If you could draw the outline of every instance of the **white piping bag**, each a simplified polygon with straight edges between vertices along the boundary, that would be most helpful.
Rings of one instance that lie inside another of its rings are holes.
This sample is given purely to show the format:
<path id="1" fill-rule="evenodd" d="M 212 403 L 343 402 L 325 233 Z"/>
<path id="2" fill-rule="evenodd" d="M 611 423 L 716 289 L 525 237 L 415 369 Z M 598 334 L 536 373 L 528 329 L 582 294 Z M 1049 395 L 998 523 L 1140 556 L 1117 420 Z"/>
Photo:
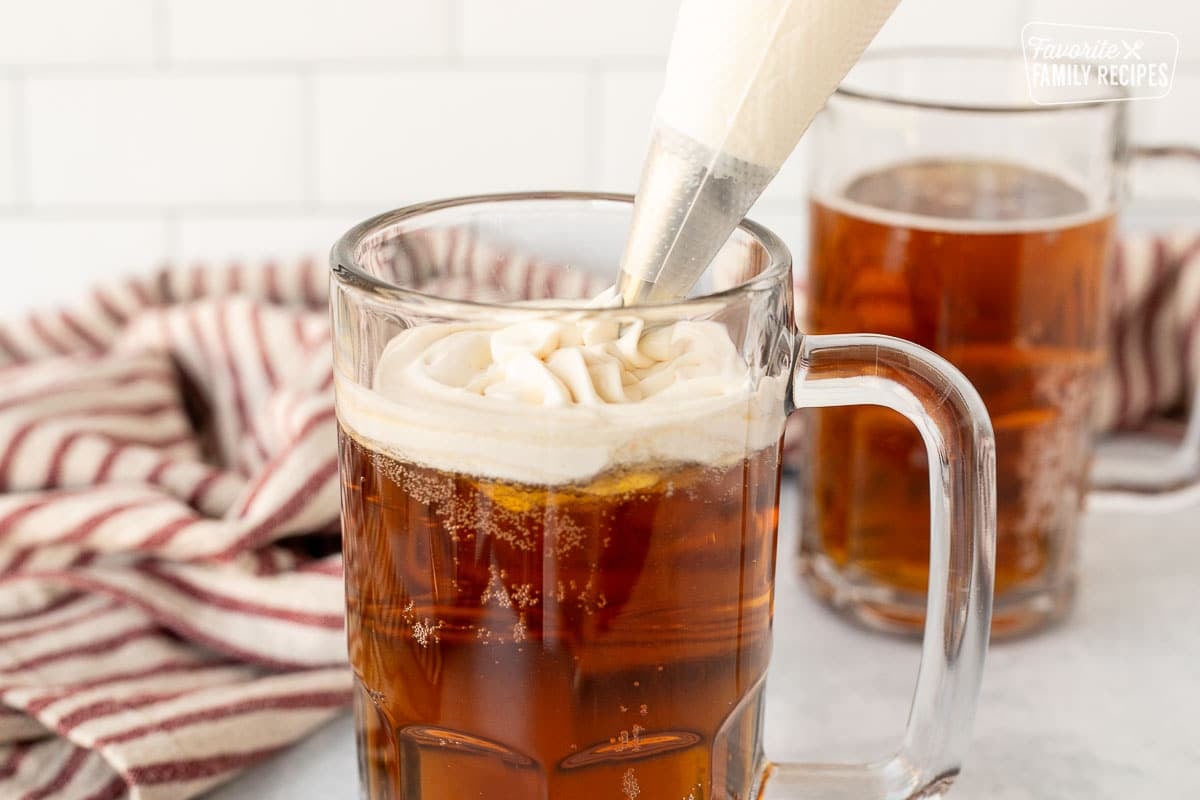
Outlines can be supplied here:
<path id="1" fill-rule="evenodd" d="M 683 0 L 680 10 L 634 210 L 634 217 L 619 272 L 617 292 L 624 304 L 671 301 L 686 295 L 794 148 L 805 129 L 897 5 L 900 0 Z"/>

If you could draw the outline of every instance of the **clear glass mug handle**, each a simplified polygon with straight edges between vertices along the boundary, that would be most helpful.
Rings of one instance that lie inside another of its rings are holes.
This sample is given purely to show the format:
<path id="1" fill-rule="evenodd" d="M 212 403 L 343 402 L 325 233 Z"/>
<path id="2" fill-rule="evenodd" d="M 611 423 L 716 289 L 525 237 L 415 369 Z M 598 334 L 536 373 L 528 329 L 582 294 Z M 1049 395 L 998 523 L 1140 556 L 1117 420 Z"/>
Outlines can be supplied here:
<path id="1" fill-rule="evenodd" d="M 1091 476 L 1093 495 L 1088 502 L 1119 508 L 1134 506 L 1140 510 L 1154 508 L 1162 498 L 1170 506 L 1170 495 L 1176 491 L 1200 485 L 1200 381 L 1190 397 L 1187 426 L 1176 446 L 1165 455 L 1158 453 L 1146 458 L 1135 448 L 1122 447 L 1120 443 L 1100 443 L 1097 448 Z M 1137 145 L 1130 149 L 1131 161 L 1152 164 L 1190 163 L 1194 170 L 1200 168 L 1200 148 L 1188 145 Z"/>
<path id="2" fill-rule="evenodd" d="M 976 390 L 957 369 L 935 354 L 913 343 L 879 334 L 802 335 L 795 362 L 792 393 L 795 408 L 868 404 L 888 407 L 906 416 L 918 429 L 929 453 L 931 500 L 931 553 L 928 603 L 921 660 L 904 739 L 895 755 L 879 763 L 855 765 L 813 765 L 769 764 L 758 800 L 898 800 L 929 796 L 945 789 L 959 770 L 973 722 L 990 629 L 995 549 L 995 464 L 993 431 L 986 409 Z"/>

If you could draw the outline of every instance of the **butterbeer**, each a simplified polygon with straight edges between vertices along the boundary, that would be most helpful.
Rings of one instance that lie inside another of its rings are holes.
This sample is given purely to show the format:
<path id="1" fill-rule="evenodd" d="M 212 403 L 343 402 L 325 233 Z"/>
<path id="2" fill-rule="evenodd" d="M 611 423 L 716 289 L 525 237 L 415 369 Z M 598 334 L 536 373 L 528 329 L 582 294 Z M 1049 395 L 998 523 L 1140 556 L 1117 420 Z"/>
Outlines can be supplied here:
<path id="1" fill-rule="evenodd" d="M 1076 524 L 1086 483 L 1093 391 L 1102 356 L 1103 287 L 1114 222 L 1110 210 L 1095 207 L 1082 191 L 1054 175 L 1007 162 L 929 160 L 905 163 L 857 177 L 840 192 L 812 200 L 807 330 L 816 333 L 871 331 L 906 338 L 938 352 L 965 373 L 983 396 L 995 428 L 997 459 L 996 626 L 1004 627 L 1005 599 L 1038 591 L 1071 568 Z M 882 408 L 856 407 L 807 411 L 807 495 L 802 547 L 809 564 L 920 596 L 925 590 L 929 560 L 929 483 L 925 451 L 916 429 L 894 412 Z"/>
<path id="2" fill-rule="evenodd" d="M 766 377 L 755 387 L 722 325 L 684 322 L 646 333 L 634 326 L 549 321 L 544 325 L 431 325 L 406 331 L 387 345 L 372 390 L 338 382 L 349 651 L 356 682 L 361 777 L 369 800 L 662 798 L 700 800 L 744 798 L 762 769 L 760 739 L 762 693 L 769 655 L 783 384 Z"/>

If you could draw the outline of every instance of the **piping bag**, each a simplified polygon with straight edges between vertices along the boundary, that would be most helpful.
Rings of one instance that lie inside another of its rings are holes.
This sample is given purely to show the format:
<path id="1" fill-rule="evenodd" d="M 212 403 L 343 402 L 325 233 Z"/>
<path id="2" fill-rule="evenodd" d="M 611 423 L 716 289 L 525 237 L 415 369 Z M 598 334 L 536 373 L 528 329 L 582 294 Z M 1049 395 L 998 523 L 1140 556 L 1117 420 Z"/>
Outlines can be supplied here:
<path id="1" fill-rule="evenodd" d="M 615 288 L 623 305 L 669 301 L 684 298 L 784 162 L 811 121 L 897 5 L 899 0 L 682 0 L 671 48 L 664 86 L 657 105 L 650 143 L 635 202 L 633 219 Z"/>

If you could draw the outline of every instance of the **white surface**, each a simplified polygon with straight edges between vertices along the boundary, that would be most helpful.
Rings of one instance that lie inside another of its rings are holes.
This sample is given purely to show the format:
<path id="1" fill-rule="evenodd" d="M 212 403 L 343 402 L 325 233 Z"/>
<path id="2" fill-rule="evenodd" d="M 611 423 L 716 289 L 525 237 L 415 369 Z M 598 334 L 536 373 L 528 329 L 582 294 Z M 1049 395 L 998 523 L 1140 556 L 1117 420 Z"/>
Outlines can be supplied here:
<path id="1" fill-rule="evenodd" d="M 1079 602 L 1067 622 L 1041 634 L 991 647 L 972 750 L 964 771 L 948 796 L 954 800 L 1114 800 L 1193 797 L 1200 780 L 1200 521 L 1200 503 L 1170 514 L 1133 516 L 1110 511 L 1086 518 L 1082 539 L 1083 561 Z M 796 496 L 790 488 L 784 495 L 775 623 L 776 644 L 768 690 L 767 751 L 776 760 L 851 760 L 883 755 L 900 737 L 919 654 L 917 643 L 868 633 L 842 621 L 814 602 L 799 586 L 794 571 Z M 357 786 L 352 723 L 344 715 L 308 740 L 209 796 L 209 800 L 335 800 L 356 796 Z"/>
<path id="2" fill-rule="evenodd" d="M 302 200 L 303 182 L 301 141 L 294 135 L 301 121 L 300 81 L 295 76 L 192 76 L 108 78 L 46 78 L 27 81 L 30 169 L 33 179 L 32 206 L 49 210 L 62 207 L 125 208 L 160 208 L 184 205 L 235 207 L 276 204 L 298 206 Z"/>
<path id="3" fill-rule="evenodd" d="M 555 0 L 461 0 L 461 44 L 463 54 L 469 58 L 556 59 L 574 60 L 639 57 L 659 58 L 666 52 L 678 7 L 678 0 L 608 0 L 604 3 Z"/>
<path id="4" fill-rule="evenodd" d="M 426 0 L 275 0 L 166 0 L 167 42 L 173 59 L 180 62 L 271 62 L 333 59 L 349 62 L 439 56 L 449 51 L 451 4 Z"/>
<path id="5" fill-rule="evenodd" d="M 1200 50 L 1200 3 L 1175 0 L 1087 0 L 1085 8 L 1078 0 L 1029 0 L 1031 19 L 1064 23 L 1124 27 L 1171 31 L 1180 37 L 1180 59 L 1195 59 Z"/>
<path id="6" fill-rule="evenodd" d="M 39 0 L 32 2 L 17 0 L 0 0 L 0 65 L 48 65 L 145 64 L 151 61 L 154 44 L 154 0 Z"/>
<path id="7" fill-rule="evenodd" d="M 599 158 L 599 187 L 615 191 L 628 191 L 637 186 L 642 164 L 649 141 L 654 109 L 664 76 L 663 70 L 628 70 L 607 73 L 601 80 L 600 106 L 603 110 Z"/>
<path id="8" fill-rule="evenodd" d="M 334 242 L 350 228 L 378 211 L 378 207 L 365 206 L 355 211 L 319 214 L 287 214 L 250 219 L 226 214 L 212 217 L 188 216 L 173 225 L 174 260 L 185 265 L 197 262 L 220 263 L 246 257 L 249 252 L 261 259 L 289 260 L 304 257 L 313 257 L 324 263 Z"/>
<path id="9" fill-rule="evenodd" d="M 1021 26 L 1030 19 L 1030 8 L 1034 0 L 994 0 L 990 2 L 964 2 L 956 0 L 902 0 L 897 10 L 881 30 L 873 47 L 905 47 L 931 45 L 975 47 L 1017 47 Z M 1067 0 L 1076 6 L 1075 15 L 1087 15 L 1087 0 Z"/>
<path id="10" fill-rule="evenodd" d="M 320 199 L 331 204 L 374 204 L 382 209 L 439 196 L 501 190 L 579 187 L 588 180 L 586 98 L 586 77 L 581 73 L 548 74 L 528 71 L 429 72 L 418 75 L 398 71 L 388 74 L 349 72 L 320 76 L 316 81 L 315 107 L 318 117 L 316 140 L 317 186 Z"/>
<path id="11" fill-rule="evenodd" d="M 86 288 L 91 284 L 131 274 L 145 274 L 158 263 L 159 255 L 167 246 L 167 224 L 159 219 L 129 217 L 109 220 L 71 217 L 44 219 L 28 222 L 0 218 L 0 250 L 11 274 L 9 288 L 0 294 L 0 312 L 6 318 L 30 308 L 43 308 L 82 300 Z"/>

